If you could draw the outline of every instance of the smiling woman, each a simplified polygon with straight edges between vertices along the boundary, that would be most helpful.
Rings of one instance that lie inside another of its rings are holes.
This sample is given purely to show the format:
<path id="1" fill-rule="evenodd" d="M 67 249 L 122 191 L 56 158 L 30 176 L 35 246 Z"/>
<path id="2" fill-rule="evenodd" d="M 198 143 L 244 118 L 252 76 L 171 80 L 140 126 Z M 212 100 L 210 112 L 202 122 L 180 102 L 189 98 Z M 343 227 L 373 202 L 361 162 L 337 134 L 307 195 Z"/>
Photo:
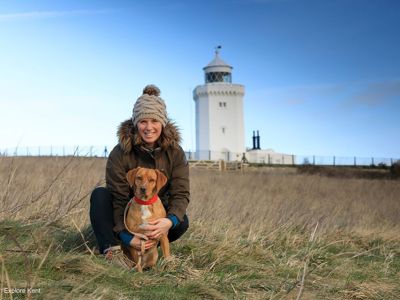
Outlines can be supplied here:
<path id="1" fill-rule="evenodd" d="M 162 125 L 158 120 L 154 119 L 142 119 L 138 124 L 137 126 L 139 135 L 146 144 L 146 145 L 150 147 L 154 147 L 155 143 L 161 135 Z"/>
<path id="2" fill-rule="evenodd" d="M 166 125 L 167 121 L 167 117 L 166 106 L 163 100 L 159 97 L 160 91 L 156 86 L 150 85 L 145 88 L 144 93 L 136 102 L 133 109 L 132 123 L 138 129 L 139 136 L 144 144 L 145 142 L 147 148 L 152 148 L 155 146 L 155 142 L 159 139 L 162 129 Z"/>
<path id="3" fill-rule="evenodd" d="M 121 257 L 117 261 L 125 261 L 119 244 L 122 243 L 126 246 L 140 250 L 142 237 L 133 235 L 126 230 L 124 223 L 124 212 L 128 202 L 133 195 L 133 191 L 127 180 L 127 172 L 132 169 L 142 167 L 159 170 L 167 177 L 167 182 L 158 194 L 167 213 L 166 217 L 149 221 L 143 228 L 147 233 L 146 249 L 156 243 L 156 237 L 162 234 L 167 234 L 170 242 L 174 241 L 184 234 L 188 228 L 188 219 L 185 212 L 189 202 L 189 169 L 183 149 L 179 145 L 181 138 L 177 127 L 168 120 L 165 102 L 160 96 L 160 91 L 155 85 L 149 85 L 144 88 L 143 93 L 134 104 L 132 118 L 122 123 L 118 131 L 119 143 L 111 152 L 108 159 L 106 169 L 106 188 L 99 187 L 94 190 L 91 196 L 90 216 L 93 229 L 97 239 L 100 252 L 106 254 L 106 258 Z"/>

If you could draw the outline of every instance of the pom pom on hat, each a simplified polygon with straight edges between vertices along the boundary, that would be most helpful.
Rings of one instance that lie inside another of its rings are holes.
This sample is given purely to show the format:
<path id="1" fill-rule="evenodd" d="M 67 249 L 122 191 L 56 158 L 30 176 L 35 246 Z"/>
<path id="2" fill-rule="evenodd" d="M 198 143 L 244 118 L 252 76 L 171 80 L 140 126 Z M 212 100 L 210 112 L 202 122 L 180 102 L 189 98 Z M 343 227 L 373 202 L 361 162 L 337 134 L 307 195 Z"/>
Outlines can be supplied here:
<path id="1" fill-rule="evenodd" d="M 151 95 L 159 97 L 161 92 L 160 93 L 160 89 L 156 86 L 152 84 L 148 85 L 143 89 L 143 95 L 146 94 L 151 96 Z"/>
<path id="2" fill-rule="evenodd" d="M 165 102 L 160 96 L 160 90 L 157 86 L 153 85 L 147 85 L 143 90 L 143 95 L 138 98 L 134 105 L 132 115 L 132 121 L 135 127 L 139 121 L 146 118 L 158 120 L 164 128 L 168 120 Z"/>

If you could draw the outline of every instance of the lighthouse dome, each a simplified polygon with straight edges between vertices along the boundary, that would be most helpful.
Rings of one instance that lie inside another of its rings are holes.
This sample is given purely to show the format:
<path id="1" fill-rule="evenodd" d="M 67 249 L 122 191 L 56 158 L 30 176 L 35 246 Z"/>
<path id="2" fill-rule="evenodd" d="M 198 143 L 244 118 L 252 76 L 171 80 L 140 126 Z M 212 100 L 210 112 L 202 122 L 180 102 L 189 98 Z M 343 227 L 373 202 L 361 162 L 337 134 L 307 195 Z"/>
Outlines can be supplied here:
<path id="1" fill-rule="evenodd" d="M 219 49 L 221 49 L 220 45 L 219 47 L 216 48 L 215 55 L 214 59 L 206 66 L 203 69 L 205 73 L 205 83 L 213 83 L 217 82 L 230 83 L 232 82 L 232 75 L 231 75 L 233 67 L 229 65 L 222 60 L 219 55 Z"/>

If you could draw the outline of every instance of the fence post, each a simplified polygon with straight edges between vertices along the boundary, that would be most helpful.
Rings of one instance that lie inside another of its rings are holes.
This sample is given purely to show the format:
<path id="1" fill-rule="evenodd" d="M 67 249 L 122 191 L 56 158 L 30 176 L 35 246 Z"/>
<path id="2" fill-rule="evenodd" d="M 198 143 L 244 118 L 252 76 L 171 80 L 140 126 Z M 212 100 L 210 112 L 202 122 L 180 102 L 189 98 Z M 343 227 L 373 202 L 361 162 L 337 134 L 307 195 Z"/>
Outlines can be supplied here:
<path id="1" fill-rule="evenodd" d="M 282 165 L 284 165 L 284 155 L 282 155 Z"/>
<path id="2" fill-rule="evenodd" d="M 354 156 L 354 166 L 358 165 L 356 163 L 356 156 Z"/>
<path id="3" fill-rule="evenodd" d="M 333 156 L 333 166 L 336 166 L 336 158 L 337 157 Z"/>
<path id="4" fill-rule="evenodd" d="M 374 157 L 371 158 L 372 166 L 374 166 Z"/>
<path id="5" fill-rule="evenodd" d="M 219 170 L 221 171 L 225 171 L 226 169 L 226 164 L 224 160 L 220 159 L 219 162 Z"/>
<path id="6" fill-rule="evenodd" d="M 393 158 L 391 158 L 391 165 L 393 165 Z"/>
<path id="7" fill-rule="evenodd" d="M 315 165 L 315 155 L 313 155 L 313 165 Z"/>
<path id="8" fill-rule="evenodd" d="M 292 153 L 292 165 L 295 165 L 294 159 L 294 155 Z"/>
<path id="9" fill-rule="evenodd" d="M 209 150 L 209 160 L 211 160 L 211 150 Z"/>

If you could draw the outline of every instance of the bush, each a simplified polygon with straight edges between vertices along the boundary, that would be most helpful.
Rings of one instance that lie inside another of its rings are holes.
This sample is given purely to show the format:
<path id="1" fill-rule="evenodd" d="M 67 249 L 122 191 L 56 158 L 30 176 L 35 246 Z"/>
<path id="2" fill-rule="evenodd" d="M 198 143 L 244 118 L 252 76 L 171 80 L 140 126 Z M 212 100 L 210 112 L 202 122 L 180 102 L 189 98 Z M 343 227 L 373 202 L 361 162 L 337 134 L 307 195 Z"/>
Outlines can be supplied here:
<path id="1" fill-rule="evenodd" d="M 297 171 L 299 174 L 316 175 L 329 177 L 342 178 L 353 178 L 376 179 L 389 179 L 395 177 L 390 174 L 388 170 L 374 167 L 364 168 L 358 168 L 343 166 L 329 166 L 307 165 L 301 165 L 297 167 Z M 397 173 L 400 178 L 400 162 Z"/>
<path id="2" fill-rule="evenodd" d="M 381 162 L 381 163 L 378 164 L 378 167 L 382 169 L 387 169 L 388 167 L 386 164 Z"/>
<path id="3" fill-rule="evenodd" d="M 396 178 L 400 178 L 400 162 L 399 160 L 392 164 L 392 165 L 390 169 L 390 174 L 391 172 L 392 177 Z"/>

